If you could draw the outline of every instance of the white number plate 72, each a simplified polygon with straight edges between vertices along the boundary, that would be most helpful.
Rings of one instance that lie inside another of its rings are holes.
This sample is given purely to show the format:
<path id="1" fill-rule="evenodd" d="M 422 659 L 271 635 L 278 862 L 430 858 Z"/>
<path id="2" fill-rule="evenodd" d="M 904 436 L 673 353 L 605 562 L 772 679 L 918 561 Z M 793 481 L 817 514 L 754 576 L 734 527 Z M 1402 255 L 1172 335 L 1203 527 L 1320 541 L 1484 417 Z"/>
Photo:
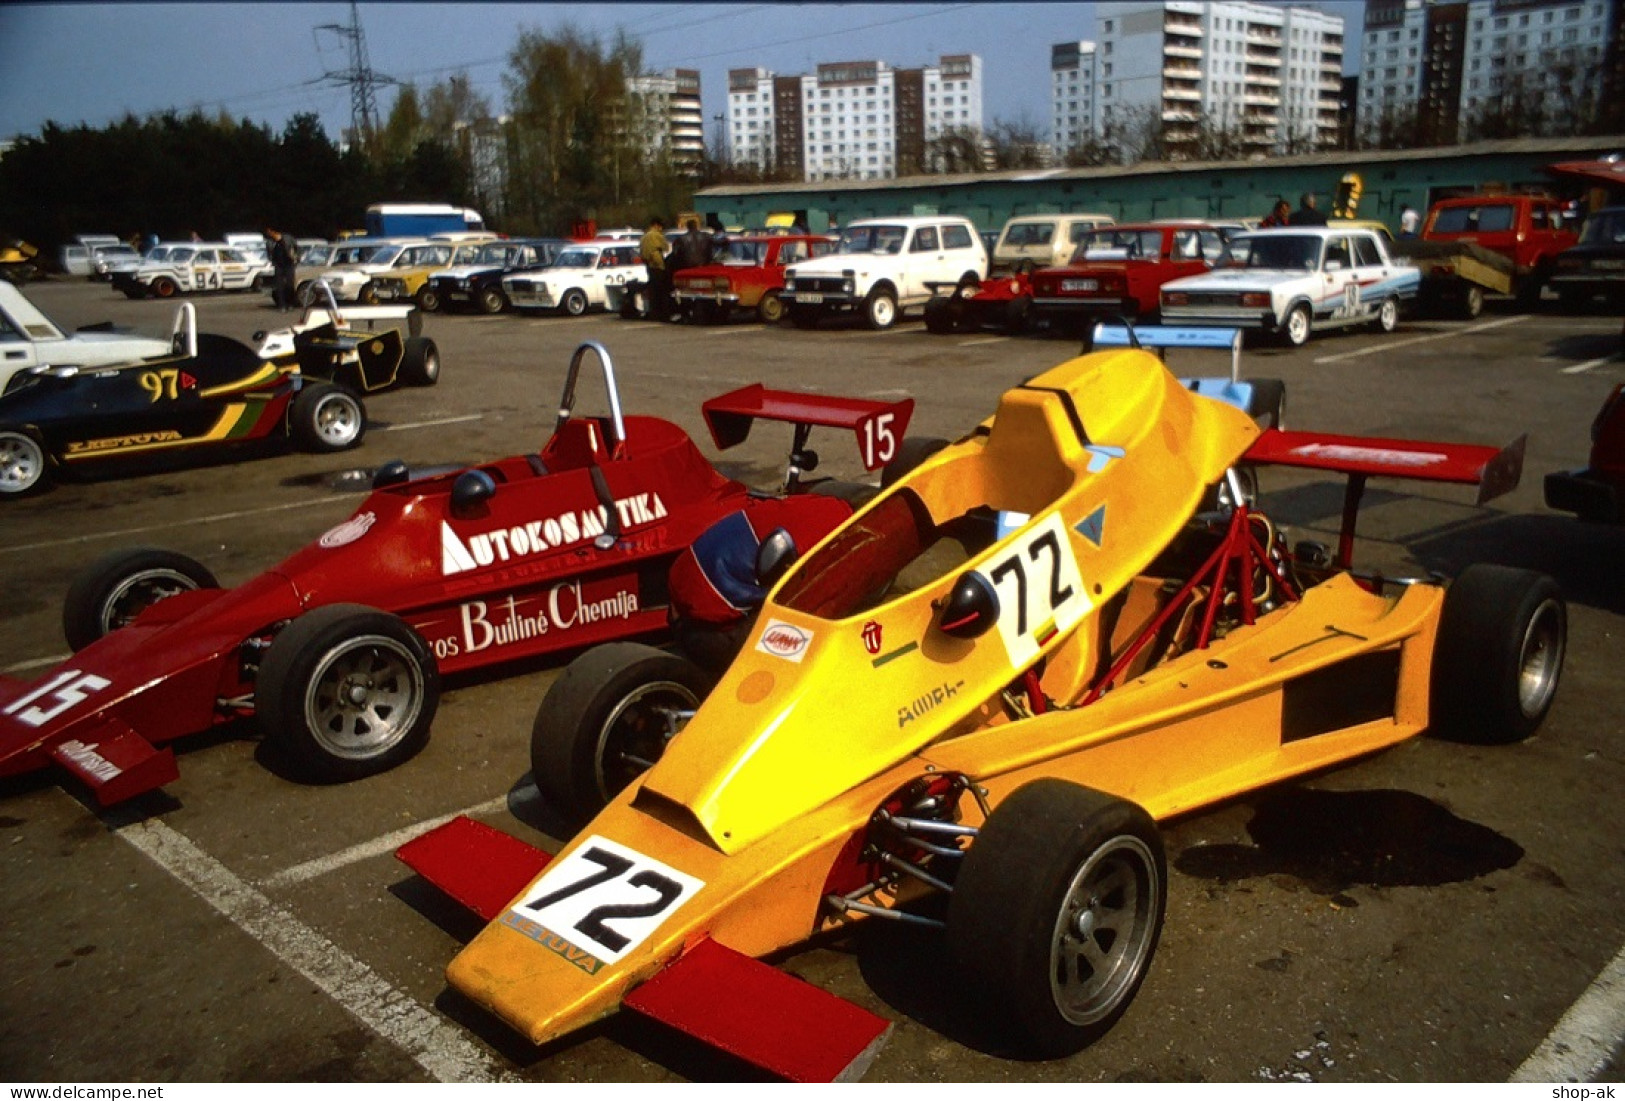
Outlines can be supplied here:
<path id="1" fill-rule="evenodd" d="M 595 834 L 552 867 L 511 907 L 513 914 L 538 924 L 606 963 L 617 962 L 653 934 L 684 902 L 705 885 L 702 881 Z"/>

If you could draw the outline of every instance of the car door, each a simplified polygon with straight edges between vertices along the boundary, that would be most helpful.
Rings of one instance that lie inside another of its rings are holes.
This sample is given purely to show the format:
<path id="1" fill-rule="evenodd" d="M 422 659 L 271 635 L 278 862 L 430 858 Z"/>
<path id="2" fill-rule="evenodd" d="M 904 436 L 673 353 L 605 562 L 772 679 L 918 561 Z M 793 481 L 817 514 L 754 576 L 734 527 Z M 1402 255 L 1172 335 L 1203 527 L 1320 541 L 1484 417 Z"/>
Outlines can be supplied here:
<path id="1" fill-rule="evenodd" d="M 1322 243 L 1320 266 L 1321 285 L 1317 297 L 1316 314 L 1335 319 L 1346 319 L 1360 315 L 1363 308 L 1354 260 L 1354 250 L 1351 237 L 1347 235 L 1328 236 Z"/>
<path id="2" fill-rule="evenodd" d="M 218 249 L 216 253 L 219 276 L 220 289 L 233 290 L 245 290 L 252 286 L 255 274 L 254 267 L 248 256 L 235 249 Z"/>
<path id="3" fill-rule="evenodd" d="M 939 228 L 934 225 L 922 225 L 914 228 L 906 245 L 907 261 L 898 275 L 900 296 L 906 299 L 918 300 L 930 296 L 930 285 L 947 281 L 945 259 Z"/>
<path id="4" fill-rule="evenodd" d="M 188 276 L 188 289 L 194 291 L 216 291 L 221 289 L 221 265 L 218 251 L 214 249 L 198 249 L 193 256 Z"/>
<path id="5" fill-rule="evenodd" d="M 1360 300 L 1360 316 L 1373 316 L 1380 307 L 1384 293 L 1369 293 L 1388 282 L 1394 273 L 1391 264 L 1373 236 L 1366 234 L 1358 234 L 1353 237 L 1353 255 L 1355 267 L 1355 278 Z"/>

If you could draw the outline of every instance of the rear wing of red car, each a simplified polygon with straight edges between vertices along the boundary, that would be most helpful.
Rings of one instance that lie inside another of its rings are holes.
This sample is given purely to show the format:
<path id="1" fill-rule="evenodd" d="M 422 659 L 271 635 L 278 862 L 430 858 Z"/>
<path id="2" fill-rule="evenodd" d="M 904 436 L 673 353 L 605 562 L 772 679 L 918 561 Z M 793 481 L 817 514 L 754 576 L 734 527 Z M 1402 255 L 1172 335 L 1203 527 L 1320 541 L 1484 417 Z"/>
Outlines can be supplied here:
<path id="1" fill-rule="evenodd" d="M 910 398 L 889 402 L 769 389 L 758 383 L 706 400 L 701 409 L 715 446 L 724 451 L 745 441 L 755 420 L 787 422 L 797 426 L 795 450 L 800 453 L 813 426 L 822 426 L 853 430 L 865 469 L 873 471 L 887 464 L 898 452 L 915 405 Z"/>
<path id="2" fill-rule="evenodd" d="M 1339 435 L 1271 428 L 1264 431 L 1247 452 L 1243 460 L 1254 465 L 1277 465 L 1338 472 L 1348 475 L 1337 562 L 1344 569 L 1350 564 L 1357 511 L 1366 480 L 1373 475 L 1478 486 L 1476 504 L 1481 505 L 1512 490 L 1520 482 L 1527 438 L 1521 436 L 1503 448 L 1469 444 L 1441 443 Z"/>

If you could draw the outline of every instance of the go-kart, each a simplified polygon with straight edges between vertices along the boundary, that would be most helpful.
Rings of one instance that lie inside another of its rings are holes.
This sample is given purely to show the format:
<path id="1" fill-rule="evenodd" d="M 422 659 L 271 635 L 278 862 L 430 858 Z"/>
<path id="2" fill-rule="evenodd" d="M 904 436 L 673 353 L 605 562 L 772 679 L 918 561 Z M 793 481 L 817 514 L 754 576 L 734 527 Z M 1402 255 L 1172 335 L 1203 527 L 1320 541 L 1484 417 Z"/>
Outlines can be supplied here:
<path id="1" fill-rule="evenodd" d="M 826 1079 L 860 1073 L 888 1023 L 760 961 L 847 922 L 871 919 L 940 928 L 968 1000 L 1013 1051 L 1035 1058 L 1069 1054 L 1102 1034 L 1125 1012 L 1150 967 L 1164 917 L 1168 873 L 1157 822 L 1274 782 L 1358 758 L 1435 727 L 1478 742 L 1512 742 L 1538 727 L 1554 698 L 1565 646 L 1566 607 L 1549 577 L 1506 567 L 1471 566 L 1454 581 L 1388 579 L 1351 569 L 1355 515 L 1366 479 L 1380 475 L 1477 484 L 1483 501 L 1517 483 L 1523 449 L 1342 437 L 1261 427 L 1245 410 L 1187 389 L 1148 352 L 1132 349 L 1080 356 L 1005 393 L 993 417 L 927 459 L 798 558 L 788 539 L 764 539 L 757 568 L 772 585 L 738 656 L 672 739 L 554 856 L 465 818 L 416 839 L 399 852 L 405 863 L 490 922 L 448 966 L 449 984 L 535 1043 L 547 1043 L 624 1007 L 684 1031 L 780 1077 Z M 1241 462 L 1336 470 L 1349 476 L 1343 535 L 1337 548 L 1289 544 L 1241 488 Z M 612 721 L 576 733 L 588 757 L 620 751 Z M 651 684 L 621 683 L 629 708 Z"/>
<path id="2" fill-rule="evenodd" d="M 285 561 L 235 589 L 220 590 L 204 565 L 178 554 L 150 548 L 120 550 L 93 564 L 70 585 L 63 611 L 64 632 L 76 655 L 33 682 L 0 677 L 0 776 L 59 764 L 107 805 L 160 786 L 177 776 L 169 741 L 248 716 L 298 769 L 316 778 L 346 780 L 382 771 L 410 757 L 427 741 L 442 677 L 613 639 L 650 635 L 667 629 L 665 576 L 674 559 L 715 520 L 742 511 L 796 509 L 719 474 L 678 425 L 652 417 L 622 416 L 612 364 L 601 344 L 578 347 L 569 368 L 554 430 L 542 449 L 453 472 L 417 478 L 400 462 L 385 465 L 355 514 Z M 913 401 L 891 403 L 779 392 L 753 386 L 710 400 L 703 410 L 719 449 L 742 442 L 756 419 L 794 421 L 796 445 L 784 488 L 814 516 L 815 539 L 852 513 L 850 503 L 799 478 L 815 461 L 804 445 L 814 424 L 854 430 L 868 470 L 893 459 Z M 577 376 L 588 352 L 596 353 L 608 390 L 609 417 L 575 416 Z"/>

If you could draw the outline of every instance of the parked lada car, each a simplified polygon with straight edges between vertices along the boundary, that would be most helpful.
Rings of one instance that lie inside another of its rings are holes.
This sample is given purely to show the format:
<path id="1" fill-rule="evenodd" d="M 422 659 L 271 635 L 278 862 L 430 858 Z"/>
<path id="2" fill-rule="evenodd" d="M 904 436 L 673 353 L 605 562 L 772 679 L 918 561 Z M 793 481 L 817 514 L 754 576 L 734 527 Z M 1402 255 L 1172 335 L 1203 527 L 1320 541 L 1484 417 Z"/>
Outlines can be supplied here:
<path id="1" fill-rule="evenodd" d="M 869 329 L 890 329 L 907 310 L 923 308 L 937 286 L 979 282 L 987 270 L 987 254 L 975 226 L 967 218 L 943 215 L 868 219 L 852 222 L 843 228 L 836 251 L 786 268 L 784 296 L 789 303 L 792 322 L 799 328 L 813 328 L 832 313 L 856 314 Z"/>
<path id="2" fill-rule="evenodd" d="M 0 392 L 4 392 L 15 377 L 33 367 L 63 367 L 98 368 L 169 355 L 173 341 L 115 330 L 110 323 L 69 332 L 50 319 L 14 284 L 0 279 Z"/>
<path id="3" fill-rule="evenodd" d="M 1402 306 L 1417 296 L 1421 278 L 1416 267 L 1394 260 L 1380 235 L 1368 229 L 1337 227 L 1291 227 L 1260 230 L 1233 237 L 1213 271 L 1167 282 L 1160 292 L 1162 322 L 1172 325 L 1220 325 L 1279 334 L 1289 345 L 1303 345 L 1316 328 L 1369 324 L 1386 333 L 1396 326 Z"/>
<path id="4" fill-rule="evenodd" d="M 1224 252 L 1225 235 L 1219 227 L 1203 223 L 1142 223 L 1107 227 L 1091 231 L 1080 239 L 1077 250 L 1065 265 L 1040 269 L 1031 276 L 1033 314 L 1037 318 L 1084 329 L 1101 319 L 1121 317 L 1153 324 L 1160 312 L 1160 288 L 1172 280 L 1206 273 Z"/>
<path id="5" fill-rule="evenodd" d="M 302 304 L 308 305 L 320 299 L 311 289 L 318 278 L 329 286 L 337 300 L 376 304 L 377 296 L 374 280 L 395 271 L 427 265 L 443 266 L 451 251 L 450 243 L 417 238 L 349 242 L 335 254 L 334 262 L 306 280 L 300 273 L 297 294 Z"/>
<path id="6" fill-rule="evenodd" d="M 757 318 L 766 323 L 780 322 L 786 311 L 783 296 L 785 268 L 791 264 L 826 255 L 836 248 L 836 238 L 816 235 L 764 235 L 732 237 L 714 257 L 712 264 L 687 269 L 674 276 L 674 297 L 691 319 L 701 323 L 725 320 L 737 310 L 754 311 Z"/>
<path id="7" fill-rule="evenodd" d="M 1030 272 L 1037 269 L 1066 263 L 1075 253 L 1081 241 L 1095 229 L 1114 224 L 1112 216 L 1100 213 L 1050 213 L 1016 216 L 1007 220 L 991 252 L 991 270 L 994 274 L 1015 270 Z"/>
<path id="8" fill-rule="evenodd" d="M 1584 222 L 1576 245 L 1560 253 L 1554 262 L 1550 283 L 1565 307 L 1572 309 L 1582 307 L 1598 296 L 1605 297 L 1613 309 L 1625 305 L 1625 205 L 1596 210 Z"/>
<path id="9" fill-rule="evenodd" d="M 162 245 L 149 251 L 133 270 L 113 276 L 114 286 L 133 300 L 148 297 L 170 298 L 176 295 L 207 292 L 259 290 L 269 284 L 271 273 L 270 265 L 259 263 L 238 250 L 218 242 L 189 242 Z"/>
<path id="10" fill-rule="evenodd" d="M 478 262 L 486 245 L 497 241 L 495 237 L 475 235 L 467 238 L 439 241 L 444 247 L 437 250 L 424 250 L 416 263 L 403 267 L 397 267 L 374 277 L 371 286 L 372 295 L 381 303 L 413 303 L 426 312 L 438 310 L 440 303 L 435 290 L 428 285 L 431 277 L 452 267 Z"/>
<path id="11" fill-rule="evenodd" d="M 506 275 L 539 271 L 551 265 L 560 252 L 572 242 L 558 238 L 534 238 L 491 241 L 481 246 L 474 259 L 432 274 L 425 286 L 428 290 L 419 292 L 419 306 L 427 311 L 472 309 L 489 314 L 499 313 L 510 307 L 501 282 Z"/>
<path id="12" fill-rule="evenodd" d="M 545 309 L 580 317 L 592 308 L 603 309 L 607 307 L 606 289 L 632 280 L 643 281 L 647 279 L 646 269 L 640 258 L 638 242 L 626 240 L 596 240 L 573 245 L 560 251 L 551 267 L 533 272 L 505 276 L 502 282 L 504 293 L 517 311 Z"/>

